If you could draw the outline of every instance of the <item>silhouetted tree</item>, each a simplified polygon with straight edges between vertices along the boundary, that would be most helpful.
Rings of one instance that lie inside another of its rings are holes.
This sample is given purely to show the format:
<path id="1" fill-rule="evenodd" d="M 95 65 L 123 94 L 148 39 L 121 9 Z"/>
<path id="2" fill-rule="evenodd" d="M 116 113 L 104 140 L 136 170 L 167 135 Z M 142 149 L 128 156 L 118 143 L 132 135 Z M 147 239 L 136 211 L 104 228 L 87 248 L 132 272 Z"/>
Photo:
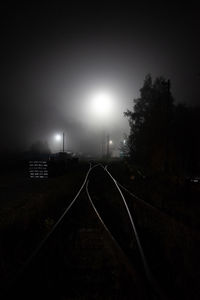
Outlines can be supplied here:
<path id="1" fill-rule="evenodd" d="M 147 164 L 156 169 L 164 170 L 168 169 L 169 151 L 170 126 L 173 113 L 173 98 L 170 91 L 170 85 L 169 81 L 162 77 L 158 77 L 153 82 L 151 75 L 147 75 L 144 81 L 144 85 L 140 90 L 140 97 L 134 100 L 133 112 L 129 110 L 124 113 L 129 119 L 130 129 L 130 133 L 128 141 L 129 151 L 131 158 L 142 164 Z"/>
<path id="2" fill-rule="evenodd" d="M 191 173 L 197 172 L 200 168 L 200 137 L 199 133 L 200 127 L 200 107 L 189 107 L 183 104 L 179 104 L 175 105 L 170 90 L 170 82 L 162 77 L 158 77 L 153 81 L 151 76 L 147 75 L 144 81 L 144 85 L 140 90 L 140 97 L 134 100 L 133 111 L 128 110 L 124 114 L 129 119 L 130 129 L 130 134 L 127 143 L 131 159 L 139 164 L 148 166 L 155 170 L 170 172 L 178 174 Z"/>

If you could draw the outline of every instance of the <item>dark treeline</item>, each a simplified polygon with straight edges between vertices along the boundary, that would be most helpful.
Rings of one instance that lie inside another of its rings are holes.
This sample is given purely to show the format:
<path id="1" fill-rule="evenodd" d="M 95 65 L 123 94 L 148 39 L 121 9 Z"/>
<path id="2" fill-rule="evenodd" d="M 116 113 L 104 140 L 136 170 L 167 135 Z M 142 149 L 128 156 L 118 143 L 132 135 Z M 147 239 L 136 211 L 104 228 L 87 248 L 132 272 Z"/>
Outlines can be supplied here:
<path id="1" fill-rule="evenodd" d="M 124 114 L 129 119 L 130 129 L 130 133 L 127 145 L 130 157 L 132 161 L 152 170 L 154 172 L 161 172 L 172 173 L 177 175 L 190 174 L 198 172 L 200 168 L 200 137 L 199 133 L 200 125 L 200 107 L 191 107 L 184 104 L 175 104 L 170 87 L 170 81 L 162 77 L 152 80 L 151 75 L 147 75 L 144 81 L 144 85 L 140 90 L 140 98 L 133 100 L 133 111 L 128 110 Z"/>

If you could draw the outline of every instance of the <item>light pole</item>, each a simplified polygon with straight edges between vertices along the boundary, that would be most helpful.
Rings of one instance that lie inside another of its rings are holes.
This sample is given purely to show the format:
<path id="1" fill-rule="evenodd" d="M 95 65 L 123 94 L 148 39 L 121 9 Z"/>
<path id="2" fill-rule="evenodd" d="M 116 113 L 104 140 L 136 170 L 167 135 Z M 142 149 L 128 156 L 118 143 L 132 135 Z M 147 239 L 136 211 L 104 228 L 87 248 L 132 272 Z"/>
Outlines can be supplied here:
<path id="1" fill-rule="evenodd" d="M 109 157 L 109 150 L 110 138 L 108 133 L 107 138 L 107 143 L 106 141 L 107 149 L 107 155 L 106 155 L 108 159 Z"/>
<path id="2" fill-rule="evenodd" d="M 113 107 L 113 100 L 110 94 L 106 92 L 102 91 L 99 91 L 94 94 L 91 98 L 90 106 L 90 110 L 95 118 L 95 122 L 99 122 L 102 126 L 102 132 L 101 147 L 102 157 L 104 156 L 104 152 L 108 157 L 109 155 L 109 134 L 107 137 L 106 132 L 106 123 L 109 122 L 109 121 Z"/>
<path id="3" fill-rule="evenodd" d="M 114 141 L 110 140 L 109 133 L 107 136 L 107 158 L 109 158 L 111 153 L 110 152 L 110 148 L 113 144 L 113 142 Z"/>
<path id="4" fill-rule="evenodd" d="M 105 131 L 102 127 L 101 134 L 101 152 L 103 158 L 105 151 Z"/>
<path id="5" fill-rule="evenodd" d="M 64 131 L 63 133 L 63 154 L 64 152 Z"/>
<path id="6" fill-rule="evenodd" d="M 59 142 L 62 140 L 62 147 L 63 149 L 62 149 L 64 153 L 64 147 L 65 140 L 65 136 L 64 131 L 62 135 L 61 134 L 57 134 L 55 135 L 55 139 L 58 143 Z"/>

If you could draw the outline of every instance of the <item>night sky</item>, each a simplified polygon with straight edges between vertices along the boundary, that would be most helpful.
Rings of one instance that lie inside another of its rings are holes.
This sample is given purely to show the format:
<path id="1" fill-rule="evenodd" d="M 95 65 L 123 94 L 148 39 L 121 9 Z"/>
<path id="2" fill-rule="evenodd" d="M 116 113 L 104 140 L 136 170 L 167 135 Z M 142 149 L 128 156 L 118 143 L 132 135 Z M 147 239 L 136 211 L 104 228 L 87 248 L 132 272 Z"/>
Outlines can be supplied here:
<path id="1" fill-rule="evenodd" d="M 171 80 L 172 90 L 176 102 L 184 102 L 192 105 L 197 104 L 200 97 L 200 62 L 199 58 L 200 48 L 200 9 L 196 6 L 178 5 L 170 5 L 166 2 L 159 5 L 137 5 L 133 2 L 131 6 L 125 3 L 109 5 L 96 2 L 92 5 L 84 3 L 71 6 L 60 5 L 56 2 L 50 5 L 48 1 L 44 1 L 43 5 L 27 4 L 27 6 L 13 5 L 8 3 L 1 6 L 1 67 L 2 77 L 1 92 L 0 129 L 2 146 L 0 150 L 27 149 L 36 140 L 46 140 L 53 152 L 59 149 L 53 138 L 55 133 L 65 131 L 67 136 L 66 144 L 68 149 L 75 151 L 91 152 L 100 151 L 99 142 L 102 130 L 109 133 L 116 146 L 123 138 L 123 134 L 129 131 L 128 120 L 123 117 L 123 112 L 132 107 L 132 100 L 139 96 L 139 90 L 142 86 L 146 74 L 151 73 L 154 78 L 161 75 Z M 97 91 L 109 92 L 114 102 L 113 111 L 109 120 L 96 120 L 92 118 L 89 106 L 90 97 Z"/>

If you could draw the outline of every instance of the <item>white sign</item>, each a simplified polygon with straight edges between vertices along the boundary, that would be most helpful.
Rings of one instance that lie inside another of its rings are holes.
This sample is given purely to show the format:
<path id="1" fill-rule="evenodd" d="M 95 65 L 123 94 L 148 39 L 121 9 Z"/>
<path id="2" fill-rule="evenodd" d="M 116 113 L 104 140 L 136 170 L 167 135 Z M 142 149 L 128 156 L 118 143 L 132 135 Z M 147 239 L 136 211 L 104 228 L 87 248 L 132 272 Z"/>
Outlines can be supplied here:
<path id="1" fill-rule="evenodd" d="M 37 178 L 44 179 L 48 178 L 48 165 L 46 161 L 29 161 L 29 177 L 32 178 Z"/>

